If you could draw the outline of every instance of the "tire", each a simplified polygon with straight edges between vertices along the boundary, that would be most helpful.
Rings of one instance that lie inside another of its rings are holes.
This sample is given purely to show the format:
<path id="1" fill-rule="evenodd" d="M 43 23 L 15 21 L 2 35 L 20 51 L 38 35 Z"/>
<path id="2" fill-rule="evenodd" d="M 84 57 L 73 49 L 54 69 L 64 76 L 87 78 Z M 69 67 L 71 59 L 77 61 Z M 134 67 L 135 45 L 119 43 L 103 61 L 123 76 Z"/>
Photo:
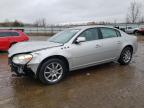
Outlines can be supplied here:
<path id="1" fill-rule="evenodd" d="M 132 56 L 132 54 L 133 52 L 131 47 L 126 47 L 126 49 L 125 47 L 121 53 L 120 57 L 118 61 L 121 65 L 127 65 L 131 62 Z"/>
<path id="2" fill-rule="evenodd" d="M 133 32 L 135 33 L 133 34 L 138 35 L 139 33 L 139 31 L 137 30 Z"/>
<path id="3" fill-rule="evenodd" d="M 66 76 L 67 70 L 65 62 L 62 61 L 62 60 L 55 58 L 54 59 L 50 59 L 46 62 L 42 64 L 42 66 L 38 75 L 39 80 L 44 84 L 48 85 L 52 85 L 57 83 L 61 81 Z"/>

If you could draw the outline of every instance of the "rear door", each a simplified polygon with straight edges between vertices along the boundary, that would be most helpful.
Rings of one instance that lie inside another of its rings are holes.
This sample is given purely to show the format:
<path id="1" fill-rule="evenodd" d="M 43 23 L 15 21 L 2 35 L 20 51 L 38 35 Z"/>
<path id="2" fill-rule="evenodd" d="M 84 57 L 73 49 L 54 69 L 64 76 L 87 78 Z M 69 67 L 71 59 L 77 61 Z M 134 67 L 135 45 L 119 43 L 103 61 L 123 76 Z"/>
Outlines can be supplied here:
<path id="1" fill-rule="evenodd" d="M 119 31 L 115 29 L 103 27 L 101 27 L 100 30 L 103 38 L 102 41 L 103 39 L 102 43 L 103 47 L 103 52 L 102 57 L 103 55 L 103 59 L 108 60 L 117 58 L 120 53 L 121 49 L 120 51 L 121 45 L 121 35 Z"/>
<path id="2" fill-rule="evenodd" d="M 8 36 L 7 32 L 0 32 L 0 50 L 7 50 L 8 49 L 10 45 Z"/>

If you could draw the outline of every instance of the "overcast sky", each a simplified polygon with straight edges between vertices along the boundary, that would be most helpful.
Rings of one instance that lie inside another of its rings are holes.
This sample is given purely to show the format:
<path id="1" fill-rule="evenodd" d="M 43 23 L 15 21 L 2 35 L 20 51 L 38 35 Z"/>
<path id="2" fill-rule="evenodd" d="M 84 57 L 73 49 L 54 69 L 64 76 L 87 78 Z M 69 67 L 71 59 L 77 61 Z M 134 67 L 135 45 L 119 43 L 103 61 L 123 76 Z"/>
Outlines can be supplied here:
<path id="1" fill-rule="evenodd" d="M 0 21 L 4 21 L 7 19 L 11 21 L 12 21 L 15 19 L 28 23 L 32 23 L 36 20 L 41 18 L 45 18 L 47 19 L 47 23 L 53 24 L 69 22 L 89 21 L 112 21 L 116 20 L 119 22 L 124 21 L 127 11 L 129 5 L 132 0 L 0 0 Z M 144 2 L 144 0 L 137 0 L 135 1 Z"/>

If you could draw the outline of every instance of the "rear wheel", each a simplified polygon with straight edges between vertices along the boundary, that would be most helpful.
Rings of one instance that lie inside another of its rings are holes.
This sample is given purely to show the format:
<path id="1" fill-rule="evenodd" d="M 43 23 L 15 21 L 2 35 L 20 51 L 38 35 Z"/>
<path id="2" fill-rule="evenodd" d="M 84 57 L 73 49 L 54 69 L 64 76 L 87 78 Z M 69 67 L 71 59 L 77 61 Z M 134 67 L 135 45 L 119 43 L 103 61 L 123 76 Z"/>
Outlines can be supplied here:
<path id="1" fill-rule="evenodd" d="M 51 84 L 49 85 L 54 84 L 59 82 L 65 77 L 67 69 L 66 68 L 66 64 L 64 62 L 59 59 L 49 59 L 48 61 L 43 64 L 40 70 L 39 74 L 39 78 L 42 83 L 47 84 Z"/>
<path id="2" fill-rule="evenodd" d="M 135 33 L 133 34 L 138 35 L 139 33 L 139 31 L 137 30 L 133 32 Z"/>
<path id="3" fill-rule="evenodd" d="M 128 47 L 124 48 L 122 52 L 118 61 L 121 65 L 125 65 L 129 64 L 132 58 L 132 48 L 131 47 Z"/>

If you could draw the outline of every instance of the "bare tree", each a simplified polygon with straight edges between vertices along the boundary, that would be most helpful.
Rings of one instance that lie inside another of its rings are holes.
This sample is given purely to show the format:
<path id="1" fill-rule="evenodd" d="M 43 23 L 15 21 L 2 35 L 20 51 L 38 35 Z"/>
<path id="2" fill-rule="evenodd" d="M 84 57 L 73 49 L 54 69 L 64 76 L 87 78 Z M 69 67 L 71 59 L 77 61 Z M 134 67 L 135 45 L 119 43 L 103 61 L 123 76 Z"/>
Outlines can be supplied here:
<path id="1" fill-rule="evenodd" d="M 34 22 L 34 26 L 39 27 L 46 27 L 47 26 L 46 19 L 44 18 L 40 19 L 39 19 Z"/>
<path id="2" fill-rule="evenodd" d="M 139 19 L 141 15 L 141 4 L 138 2 L 134 1 L 130 3 L 130 7 L 129 7 L 126 19 L 127 24 L 128 23 L 134 23 L 138 22 Z"/>
<path id="3" fill-rule="evenodd" d="M 45 27 L 46 27 L 47 23 L 46 24 L 46 19 L 44 17 L 42 20 L 42 26 Z"/>
<path id="4" fill-rule="evenodd" d="M 142 16 L 139 22 L 140 23 L 144 23 L 144 16 Z"/>

